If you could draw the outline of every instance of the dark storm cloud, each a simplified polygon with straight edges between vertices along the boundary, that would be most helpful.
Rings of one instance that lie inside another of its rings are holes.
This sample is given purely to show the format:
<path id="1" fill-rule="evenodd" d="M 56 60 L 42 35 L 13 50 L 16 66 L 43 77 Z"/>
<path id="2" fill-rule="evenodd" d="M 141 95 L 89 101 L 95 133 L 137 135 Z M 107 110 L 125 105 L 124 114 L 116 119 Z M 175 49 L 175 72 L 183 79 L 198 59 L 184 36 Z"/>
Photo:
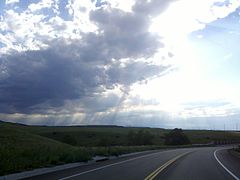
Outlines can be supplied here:
<path id="1" fill-rule="evenodd" d="M 85 107 L 91 108 L 89 105 L 91 101 L 92 109 L 97 104 L 93 102 L 94 99 L 98 105 L 101 101 L 103 106 L 115 105 L 115 102 L 103 102 L 110 99 L 106 98 L 96 97 L 92 99 L 93 94 L 104 92 L 109 87 L 113 87 L 119 85 L 128 86 L 143 79 L 159 74 L 167 68 L 140 62 L 134 62 L 126 64 L 122 68 L 119 63 L 114 63 L 106 70 L 100 66 L 88 65 L 90 64 L 76 57 L 66 56 L 61 55 L 65 53 L 66 49 L 47 49 L 49 50 L 37 51 L 30 51 L 0 58 L 0 62 L 5 64 L 7 73 L 4 76 L 0 81 L 0 102 L 1 112 L 10 113 L 18 112 L 23 113 L 30 113 L 37 110 L 33 109 L 38 107 L 38 112 L 45 108 L 37 105 L 39 104 L 43 104 L 43 106 L 56 107 L 63 106 L 65 100 L 72 100 L 84 98 Z M 110 98 L 112 100 L 117 100 L 117 98 Z M 76 48 L 72 44 L 72 48 Z M 86 99 L 90 99 L 89 103 Z"/>
<path id="2" fill-rule="evenodd" d="M 83 101 L 84 109 L 86 109 L 88 113 L 100 112 L 104 112 L 113 107 L 117 106 L 120 101 L 121 101 L 121 97 L 115 94 L 112 93 L 105 96 L 99 96 L 85 97 L 81 99 L 82 103 Z"/>
<path id="3" fill-rule="evenodd" d="M 64 40 L 56 40 L 50 43 L 48 49 L 35 51 L 28 51 L 0 57 L 0 69 L 5 69 L 0 74 L 0 113 L 27 113 L 40 112 L 44 114 L 44 111 L 55 108 L 64 107 L 66 100 L 79 100 L 79 106 L 89 109 L 95 110 L 99 112 L 116 105 L 122 98 L 115 95 L 108 97 L 101 97 L 101 93 L 108 89 L 119 85 L 128 87 L 134 83 L 150 77 L 158 75 L 168 68 L 140 61 L 135 60 L 139 58 L 147 58 L 153 55 L 163 45 L 159 36 L 149 33 L 148 30 L 150 23 L 150 18 L 145 14 L 149 14 L 152 7 L 155 12 L 156 6 L 155 1 L 148 2 L 142 1 L 143 5 L 147 6 L 146 12 L 141 11 L 141 5 L 138 1 L 133 9 L 133 13 L 125 12 L 115 8 L 99 9 L 90 13 L 90 18 L 98 27 L 98 33 L 83 33 L 81 39 L 65 43 Z M 119 60 L 127 57 L 128 61 L 122 64 Z M 93 107 L 102 104 L 101 109 Z M 161 5 L 160 13 L 163 7 Z"/>
<path id="4" fill-rule="evenodd" d="M 75 99 L 85 95 L 91 94 L 101 82 L 100 81 L 99 77 L 103 77 L 101 69 L 81 62 L 72 58 L 63 57 L 52 49 L 42 51 L 30 51 L 1 58 L 1 62 L 6 61 L 7 76 L 0 81 L 0 105 L 7 108 L 9 112 L 20 112 L 29 110 L 28 108 L 34 105 L 42 103 L 47 101 L 52 106 L 59 106 L 63 105 L 63 100 L 70 99 Z"/>
<path id="5" fill-rule="evenodd" d="M 156 35 L 149 33 L 148 30 L 150 23 L 149 17 L 144 16 L 134 13 L 130 13 L 119 10 L 120 9 L 111 8 L 106 10 L 102 9 L 97 10 L 90 13 L 90 19 L 98 26 L 100 34 L 98 39 L 105 43 L 100 45 L 107 47 L 107 52 L 111 57 L 116 59 L 125 58 L 131 58 L 148 57 L 153 55 L 159 47 L 161 47 L 164 45 L 160 42 L 160 38 Z"/>
<path id="6" fill-rule="evenodd" d="M 123 67 L 122 67 L 116 63 L 115 64 L 117 65 L 110 66 L 112 67 L 107 70 L 107 72 L 110 78 L 111 76 L 110 83 L 113 84 L 118 84 L 130 85 L 138 81 L 141 81 L 153 76 L 158 75 L 162 72 L 166 72 L 164 71 L 169 67 L 163 66 L 158 66 L 154 65 L 144 62 L 132 62 Z"/>

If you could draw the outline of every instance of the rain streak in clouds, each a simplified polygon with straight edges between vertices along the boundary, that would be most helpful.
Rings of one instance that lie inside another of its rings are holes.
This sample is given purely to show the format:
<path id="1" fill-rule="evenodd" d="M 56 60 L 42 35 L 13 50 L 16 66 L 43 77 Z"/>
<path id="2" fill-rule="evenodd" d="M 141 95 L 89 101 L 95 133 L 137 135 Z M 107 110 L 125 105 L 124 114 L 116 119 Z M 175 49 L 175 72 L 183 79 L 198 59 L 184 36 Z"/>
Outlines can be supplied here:
<path id="1" fill-rule="evenodd" d="M 15 49 L 9 49 L 7 53 L 2 53 L 0 58 L 1 66 L 0 89 L 0 108 L 2 114 L 15 114 L 28 115 L 32 114 L 47 115 L 55 114 L 59 117 L 67 114 L 76 113 L 85 115 L 90 113 L 92 115 L 99 112 L 106 112 L 110 109 L 118 108 L 124 100 L 123 96 L 128 92 L 131 85 L 160 74 L 167 70 L 169 66 L 156 65 L 146 60 L 155 54 L 159 48 L 164 46 L 159 35 L 147 32 L 150 25 L 151 17 L 164 10 L 168 4 L 168 2 L 160 4 L 154 1 L 148 3 L 140 1 L 133 6 L 133 12 L 126 12 L 120 9 L 112 7 L 110 4 L 90 10 L 88 16 L 89 22 L 96 26 L 95 32 L 80 32 L 81 28 L 79 26 L 79 33 L 76 38 L 68 38 L 60 37 L 54 38 L 50 37 L 46 34 L 38 37 L 37 24 L 33 24 L 36 38 L 42 47 L 34 49 L 34 44 L 27 49 L 26 44 L 17 44 Z M 42 14 L 54 5 L 44 7 L 43 1 L 35 5 L 35 11 L 32 13 L 30 7 L 34 7 L 32 3 L 28 7 L 20 16 L 28 16 L 40 18 L 46 26 L 53 26 L 48 29 L 56 29 L 56 37 L 61 29 L 67 29 L 67 22 L 61 19 L 62 25 L 56 25 L 53 19 L 58 19 L 54 17 L 51 18 Z M 20 37 L 25 41 L 35 41 L 35 37 L 31 38 L 20 34 L 21 26 L 27 26 L 28 24 L 19 24 L 13 20 L 7 21 L 5 25 L 6 36 L 11 35 L 18 41 Z M 8 20 L 6 16 L 15 16 L 13 10 L 8 10 L 3 14 L 2 18 Z M 79 11 L 87 12 L 86 7 L 79 5 Z M 16 28 L 15 31 L 11 32 L 11 28 Z M 76 29 L 70 33 L 76 32 Z M 142 7 L 147 6 L 147 9 Z M 68 6 L 70 6 L 70 0 Z"/>

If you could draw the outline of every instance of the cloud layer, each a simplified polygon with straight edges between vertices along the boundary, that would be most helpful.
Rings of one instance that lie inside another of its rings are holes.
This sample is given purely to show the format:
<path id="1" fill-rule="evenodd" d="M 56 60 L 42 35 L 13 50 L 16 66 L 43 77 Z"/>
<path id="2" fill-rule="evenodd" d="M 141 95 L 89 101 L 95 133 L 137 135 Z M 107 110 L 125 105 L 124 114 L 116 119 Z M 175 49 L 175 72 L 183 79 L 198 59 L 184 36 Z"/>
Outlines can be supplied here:
<path id="1" fill-rule="evenodd" d="M 216 104 L 209 102 L 188 102 L 181 107 L 179 112 L 171 114 L 164 109 L 164 103 L 173 107 L 171 99 L 182 100 L 180 95 L 189 96 L 188 91 L 182 92 L 187 89 L 180 86 L 189 86 L 189 82 L 168 81 L 160 85 L 156 85 L 154 79 L 161 81 L 160 77 L 171 72 L 172 68 L 191 53 L 181 47 L 180 40 L 191 32 L 205 28 L 208 23 L 227 16 L 240 5 L 238 1 L 223 1 L 217 0 L 193 2 L 189 0 L 131 0 L 127 1 L 117 0 L 106 1 L 102 0 L 69 0 L 65 1 L 55 0 L 24 1 L 14 0 L 7 0 L 0 12 L 0 118 L 35 124 L 67 125 L 72 124 L 106 124 L 133 125 L 160 126 L 167 123 L 174 127 L 172 120 L 177 116 L 181 118 L 191 117 L 223 116 L 227 111 L 232 115 L 238 114 L 238 109 L 227 101 L 218 100 Z M 170 94 L 178 90 L 179 92 L 172 96 L 164 97 L 164 93 Z M 136 93 L 139 89 L 145 89 L 142 96 Z M 155 100 L 150 95 L 148 89 L 152 89 Z M 143 99 L 147 92 L 150 98 Z M 198 92 L 190 92 L 196 96 Z M 178 56 L 179 52 L 185 55 Z M 194 83 L 198 80 L 194 79 Z"/>
<path id="2" fill-rule="evenodd" d="M 102 111 L 116 106 L 117 102 L 125 92 L 131 85 L 140 81 L 160 74 L 168 69 L 168 66 L 159 65 L 155 65 L 147 61 L 148 58 L 153 56 L 163 45 L 159 36 L 148 32 L 152 11 L 140 12 L 141 6 L 147 5 L 151 8 L 156 8 L 154 1 L 149 3 L 135 4 L 133 8 L 133 12 L 128 12 L 109 6 L 89 11 L 89 20 L 97 29 L 93 32 L 80 32 L 79 37 L 74 39 L 61 37 L 53 39 L 49 38 L 42 38 L 42 45 L 47 43 L 47 46 L 39 49 L 32 50 L 30 46 L 27 50 L 20 49 L 19 51 L 10 49 L 7 54 L 3 54 L 0 58 L 1 67 L 2 71 L 0 77 L 0 105 L 1 113 L 14 113 L 29 114 L 33 113 L 48 114 L 48 112 L 57 112 L 63 110 L 60 108 L 67 108 L 67 102 L 74 101 L 75 105 L 81 108 L 81 112 Z M 48 8 L 47 4 L 39 3 L 37 4 L 31 4 L 26 11 L 39 11 L 44 8 Z M 106 97 L 102 97 L 104 93 L 121 87 L 121 91 L 117 93 L 111 93 Z M 17 32 L 21 32 L 24 28 L 16 29 L 14 24 L 6 21 L 8 28 L 12 28 Z M 66 25 L 58 26 L 53 23 L 52 25 L 56 33 L 62 29 L 66 29 Z M 5 16 L 13 15 L 16 13 L 8 10 Z M 98 109 L 94 106 L 102 106 Z M 29 12 L 22 12 L 26 14 L 29 15 Z M 164 7 L 159 7 L 161 11 Z M 41 39 L 41 36 L 36 37 Z M 35 17 L 41 16 L 40 14 Z"/>

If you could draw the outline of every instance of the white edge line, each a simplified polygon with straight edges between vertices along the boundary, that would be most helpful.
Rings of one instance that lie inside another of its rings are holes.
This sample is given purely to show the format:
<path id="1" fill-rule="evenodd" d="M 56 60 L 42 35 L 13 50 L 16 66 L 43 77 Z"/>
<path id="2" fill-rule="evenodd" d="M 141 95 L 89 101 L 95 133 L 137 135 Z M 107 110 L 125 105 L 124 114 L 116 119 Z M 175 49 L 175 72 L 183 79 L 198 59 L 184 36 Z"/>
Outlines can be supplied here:
<path id="1" fill-rule="evenodd" d="M 116 165 L 122 164 L 126 162 L 133 161 L 133 160 L 140 159 L 145 157 L 152 156 L 159 153 L 170 152 L 168 151 L 162 151 L 158 152 L 149 154 L 134 158 L 130 159 L 115 163 L 104 166 L 97 168 L 86 171 L 76 174 L 62 178 L 61 178 L 57 180 L 64 180 L 79 176 L 85 174 L 99 170 L 109 167 Z M 172 151 L 176 151 L 176 149 L 174 150 L 169 150 Z M 239 180 L 238 178 L 237 180 Z"/>
<path id="2" fill-rule="evenodd" d="M 218 163 L 231 175 L 234 179 L 239 180 L 240 180 L 240 178 L 239 178 L 235 175 L 228 169 L 226 168 L 218 158 L 216 154 L 218 151 L 222 150 L 224 149 L 219 149 L 214 151 L 214 156 Z"/>

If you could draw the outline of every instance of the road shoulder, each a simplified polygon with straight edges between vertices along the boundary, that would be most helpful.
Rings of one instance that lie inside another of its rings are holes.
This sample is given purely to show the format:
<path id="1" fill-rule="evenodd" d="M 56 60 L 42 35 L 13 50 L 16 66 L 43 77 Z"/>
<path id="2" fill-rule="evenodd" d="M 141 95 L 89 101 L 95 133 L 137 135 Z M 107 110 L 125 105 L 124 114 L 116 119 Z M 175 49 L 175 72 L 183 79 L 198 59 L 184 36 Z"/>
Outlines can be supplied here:
<path id="1" fill-rule="evenodd" d="M 150 150 L 146 151 L 138 152 L 133 153 L 125 154 L 118 156 L 112 156 L 106 157 L 102 156 L 98 156 L 87 162 L 82 162 L 72 163 L 61 165 L 56 166 L 52 167 L 40 168 L 28 171 L 21 172 L 17 173 L 10 174 L 2 176 L 0 176 L 0 180 L 12 180 L 19 179 L 28 178 L 32 177 L 46 174 L 69 169 L 78 167 L 83 166 L 95 164 L 102 161 L 125 158 L 138 156 L 142 155 L 149 154 L 159 151 L 163 151 L 161 150 Z"/>
<path id="2" fill-rule="evenodd" d="M 231 153 L 231 149 L 227 148 L 229 149 L 221 149 L 217 151 L 216 155 L 220 162 L 230 171 L 239 179 L 240 179 L 240 170 L 239 172 L 240 166 L 240 158 L 235 155 L 233 155 L 232 151 Z"/>

